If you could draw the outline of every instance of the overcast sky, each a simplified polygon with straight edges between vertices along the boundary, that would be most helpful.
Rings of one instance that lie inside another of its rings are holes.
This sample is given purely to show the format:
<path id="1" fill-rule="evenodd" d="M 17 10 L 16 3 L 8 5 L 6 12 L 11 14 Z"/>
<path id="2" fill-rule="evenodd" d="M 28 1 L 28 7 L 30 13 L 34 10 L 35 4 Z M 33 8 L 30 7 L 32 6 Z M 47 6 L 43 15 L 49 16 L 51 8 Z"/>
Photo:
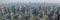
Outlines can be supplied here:
<path id="1" fill-rule="evenodd" d="M 60 0 L 0 0 L 0 3 L 9 3 L 13 2 L 14 3 L 18 2 L 25 3 L 31 2 L 34 3 L 32 2 L 36 3 L 38 2 L 39 3 L 60 3 Z"/>

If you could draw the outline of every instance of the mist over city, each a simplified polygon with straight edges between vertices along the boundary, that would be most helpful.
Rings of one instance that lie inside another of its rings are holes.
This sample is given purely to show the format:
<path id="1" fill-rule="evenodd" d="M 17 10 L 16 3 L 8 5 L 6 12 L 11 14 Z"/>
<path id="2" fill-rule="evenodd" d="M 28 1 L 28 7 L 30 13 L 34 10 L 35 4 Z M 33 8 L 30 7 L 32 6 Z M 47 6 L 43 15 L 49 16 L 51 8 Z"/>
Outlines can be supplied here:
<path id="1" fill-rule="evenodd" d="M 0 20 L 60 20 L 60 0 L 0 0 Z"/>

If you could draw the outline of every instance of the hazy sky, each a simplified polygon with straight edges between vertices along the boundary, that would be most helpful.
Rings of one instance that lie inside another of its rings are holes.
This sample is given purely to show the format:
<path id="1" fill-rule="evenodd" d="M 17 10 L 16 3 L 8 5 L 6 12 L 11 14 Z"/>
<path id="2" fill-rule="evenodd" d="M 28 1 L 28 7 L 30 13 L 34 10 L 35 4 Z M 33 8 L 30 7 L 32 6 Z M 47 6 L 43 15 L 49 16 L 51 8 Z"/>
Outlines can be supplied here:
<path id="1" fill-rule="evenodd" d="M 36 3 L 38 2 L 39 3 L 60 3 L 60 0 L 0 0 L 0 3 L 9 3 L 14 2 L 14 3 L 18 2 L 25 3 L 31 2 L 34 3 L 32 2 Z"/>

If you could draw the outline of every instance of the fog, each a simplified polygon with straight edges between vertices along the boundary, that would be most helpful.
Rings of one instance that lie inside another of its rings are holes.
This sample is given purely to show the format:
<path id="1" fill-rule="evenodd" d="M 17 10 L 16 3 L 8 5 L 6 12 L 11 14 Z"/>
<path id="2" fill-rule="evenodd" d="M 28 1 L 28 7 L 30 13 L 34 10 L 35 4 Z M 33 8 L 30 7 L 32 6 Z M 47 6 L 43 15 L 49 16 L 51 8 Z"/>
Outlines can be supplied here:
<path id="1" fill-rule="evenodd" d="M 60 0 L 0 0 L 0 3 L 18 3 L 16 2 L 21 3 L 30 3 L 28 2 L 35 3 L 60 3 Z"/>

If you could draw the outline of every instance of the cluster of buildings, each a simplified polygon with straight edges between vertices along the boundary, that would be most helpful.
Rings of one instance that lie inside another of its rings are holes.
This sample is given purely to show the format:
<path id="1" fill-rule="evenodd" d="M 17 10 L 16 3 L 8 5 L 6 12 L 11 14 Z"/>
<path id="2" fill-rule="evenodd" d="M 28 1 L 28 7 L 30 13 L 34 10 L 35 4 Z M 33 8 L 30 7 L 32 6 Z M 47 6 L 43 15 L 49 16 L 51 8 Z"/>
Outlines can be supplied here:
<path id="1" fill-rule="evenodd" d="M 6 7 L 5 5 L 4 7 L 0 8 L 0 20 L 60 20 L 60 13 L 59 12 L 60 12 L 60 7 L 58 7 L 54 5 L 54 6 L 41 6 L 41 5 L 38 6 L 38 5 L 35 4 L 35 5 L 26 5 L 26 4 L 24 5 L 17 4 L 17 5 L 12 5 L 12 6 L 10 6 L 9 5 Z M 9 6 L 9 7 L 8 6 Z"/>

